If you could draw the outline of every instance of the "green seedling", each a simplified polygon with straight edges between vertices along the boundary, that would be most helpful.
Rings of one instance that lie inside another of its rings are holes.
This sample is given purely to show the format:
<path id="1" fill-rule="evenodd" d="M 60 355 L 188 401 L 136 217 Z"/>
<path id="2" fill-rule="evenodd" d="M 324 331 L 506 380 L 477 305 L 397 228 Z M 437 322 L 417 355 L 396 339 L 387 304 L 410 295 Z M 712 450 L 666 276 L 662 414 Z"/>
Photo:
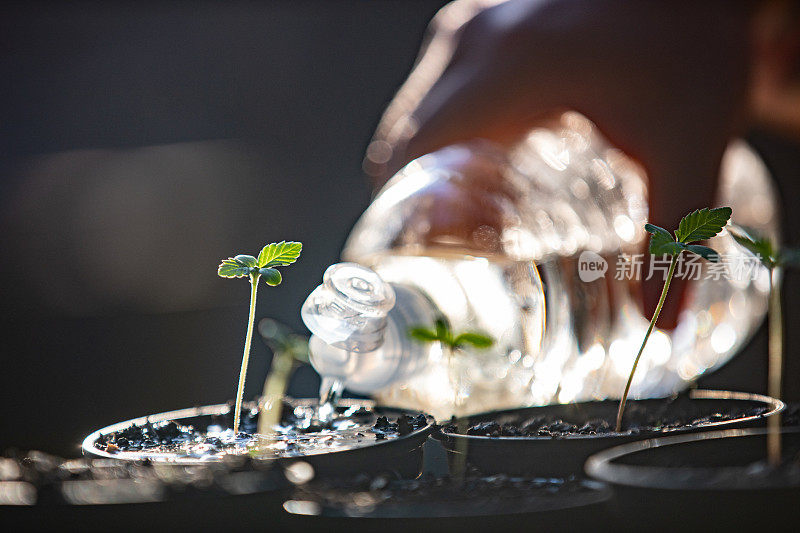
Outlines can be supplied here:
<path id="1" fill-rule="evenodd" d="M 424 343 L 439 342 L 451 353 L 468 345 L 481 349 L 485 349 L 490 347 L 494 344 L 494 340 L 490 336 L 475 332 L 464 332 L 457 335 L 453 333 L 446 319 L 440 317 L 435 321 L 434 328 L 430 329 L 425 327 L 413 327 L 409 329 L 409 336 L 414 339 Z"/>
<path id="2" fill-rule="evenodd" d="M 725 226 L 730 218 L 732 211 L 730 207 L 722 207 L 713 209 L 705 208 L 694 211 L 681 219 L 678 229 L 674 231 L 674 236 L 666 229 L 650 224 L 645 224 L 645 230 L 652 235 L 650 240 L 649 249 L 650 254 L 671 257 L 670 265 L 658 303 L 645 335 L 641 346 L 635 359 L 619 405 L 616 422 L 616 431 L 620 432 L 622 428 L 622 423 L 625 406 L 635 372 L 644 349 L 658 319 L 667 295 L 679 257 L 684 252 L 695 254 L 711 262 L 719 262 L 719 254 L 711 248 L 694 243 L 716 236 Z"/>
<path id="3" fill-rule="evenodd" d="M 781 378 L 783 362 L 783 335 L 782 310 L 780 284 L 781 269 L 790 258 L 786 252 L 782 252 L 773 241 L 748 228 L 732 228 L 731 233 L 735 241 L 755 256 L 768 269 L 769 275 L 768 332 L 768 395 L 780 399 L 781 393 Z"/>
<path id="4" fill-rule="evenodd" d="M 237 391 L 234 415 L 234 435 L 238 434 L 239 428 L 242 401 L 251 345 L 254 323 L 258 283 L 261 278 L 270 286 L 278 286 L 283 279 L 277 268 L 293 264 L 298 258 L 302 249 L 302 242 L 281 242 L 268 244 L 262 249 L 257 258 L 250 255 L 239 255 L 223 260 L 218 268 L 218 275 L 225 278 L 238 278 L 249 277 L 251 288 L 249 314 L 244 350 Z"/>
<path id="5" fill-rule="evenodd" d="M 780 248 L 770 239 L 759 234 L 753 229 L 742 227 L 731 228 L 731 233 L 735 241 L 751 253 L 769 270 L 769 299 L 768 322 L 769 340 L 768 355 L 768 395 L 780 399 L 782 386 L 783 348 L 783 337 L 782 300 L 780 286 L 780 281 L 783 267 L 796 265 L 800 256 L 796 250 Z"/>
<path id="6" fill-rule="evenodd" d="M 783 268 L 798 264 L 799 254 L 797 250 L 779 248 L 772 240 L 759 234 L 754 230 L 742 227 L 730 229 L 734 240 L 755 256 L 768 269 L 769 277 L 768 330 L 768 396 L 780 399 L 782 395 L 782 374 L 784 354 L 784 336 L 782 302 L 780 282 Z M 780 462 L 781 444 L 779 436 L 780 416 L 773 416 L 768 419 L 769 432 L 767 438 L 768 458 L 771 464 L 776 465 Z"/>
<path id="7" fill-rule="evenodd" d="M 478 349 L 486 349 L 492 346 L 495 342 L 492 337 L 478 332 L 463 332 L 457 335 L 453 332 L 447 320 L 442 316 L 435 320 L 434 328 L 420 327 L 413 327 L 408 330 L 408 334 L 411 338 L 423 343 L 430 343 L 439 342 L 447 353 L 451 379 L 453 378 L 453 361 L 455 353 L 461 350 L 468 345 Z M 463 481 L 466 468 L 467 440 L 462 439 L 457 442 L 455 459 L 451 466 L 451 473 L 456 480 Z M 459 432 L 466 432 L 466 419 L 458 419 L 456 423 Z M 458 405 L 458 384 L 455 384 L 454 411 Z"/>
<path id="8" fill-rule="evenodd" d="M 408 335 L 412 338 L 420 342 L 429 343 L 439 342 L 447 353 L 448 359 L 448 365 L 452 371 L 453 355 L 468 345 L 478 349 L 486 349 L 490 347 L 494 344 L 494 340 L 490 336 L 477 332 L 464 332 L 457 334 L 453 332 L 447 320 L 443 317 L 440 317 L 435 320 L 434 327 L 430 328 L 421 326 L 413 327 L 408 330 Z"/>
<path id="9" fill-rule="evenodd" d="M 293 332 L 286 326 L 272 319 L 266 318 L 260 321 L 258 325 L 258 331 L 263 341 L 273 353 L 271 364 L 265 380 L 261 399 L 257 433 L 264 434 L 271 432 L 273 427 L 280 422 L 282 407 L 282 400 L 285 395 L 292 375 L 296 369 L 309 362 L 308 338 Z"/>

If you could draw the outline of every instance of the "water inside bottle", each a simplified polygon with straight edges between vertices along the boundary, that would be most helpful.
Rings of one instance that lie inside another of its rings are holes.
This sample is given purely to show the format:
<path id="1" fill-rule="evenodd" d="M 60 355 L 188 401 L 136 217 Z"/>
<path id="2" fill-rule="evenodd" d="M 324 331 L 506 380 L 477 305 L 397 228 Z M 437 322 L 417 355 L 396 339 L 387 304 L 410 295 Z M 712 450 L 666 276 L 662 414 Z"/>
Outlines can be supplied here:
<path id="1" fill-rule="evenodd" d="M 537 369 L 546 364 L 546 353 L 542 350 L 546 317 L 545 288 L 536 265 L 530 261 L 513 261 L 499 258 L 477 257 L 450 252 L 437 254 L 431 250 L 426 256 L 388 254 L 374 257 L 365 262 L 385 280 L 423 295 L 440 314 L 446 316 L 454 333 L 479 332 L 494 339 L 494 345 L 486 350 L 464 346 L 450 357 L 446 348 L 437 343 L 430 343 L 425 353 L 428 359 L 424 372 L 411 377 L 408 381 L 378 391 L 377 396 L 383 402 L 422 406 L 437 419 L 445 419 L 452 414 L 460 414 L 474 404 L 488 401 L 490 409 L 504 391 L 514 396 L 529 395 L 532 379 Z M 433 323 L 420 323 L 409 325 L 433 328 Z"/>
<path id="2" fill-rule="evenodd" d="M 487 351 L 465 347 L 450 361 L 444 348 L 436 343 L 430 345 L 426 369 L 406 380 L 399 380 L 373 393 L 381 403 L 424 410 L 440 420 L 469 413 L 527 405 L 578 401 L 617 397 L 622 390 L 648 322 L 635 295 L 637 280 L 615 275 L 616 254 L 597 254 L 610 267 L 604 275 L 587 282 L 579 276 L 580 255 L 548 257 L 538 261 L 514 261 L 430 251 L 425 256 L 382 254 L 365 261 L 388 282 L 410 288 L 424 295 L 448 318 L 454 331 L 481 331 L 497 341 Z M 754 280 L 720 280 L 700 282 L 690 289 L 689 303 L 674 331 L 655 330 L 644 352 L 633 385 L 634 395 L 661 396 L 681 390 L 690 379 L 725 360 L 760 318 L 764 304 L 763 272 L 756 270 Z M 731 255 L 741 254 L 727 235 L 714 246 Z"/>
<path id="3" fill-rule="evenodd" d="M 642 311 L 638 286 L 647 276 L 667 273 L 645 271 L 647 204 L 646 177 L 640 167 L 608 144 L 589 121 L 575 113 L 565 113 L 558 125 L 534 130 L 511 151 L 479 141 L 447 147 L 411 162 L 389 181 L 354 227 L 342 256 L 370 267 L 391 284 L 407 286 L 428 298 L 458 330 L 475 329 L 488 333 L 499 342 L 486 351 L 465 348 L 453 366 L 460 379 L 450 381 L 440 346 L 430 347 L 430 364 L 415 374 L 397 378 L 370 392 L 383 403 L 428 411 L 440 419 L 459 414 L 530 405 L 620 397 L 650 319 Z M 725 363 L 749 338 L 765 315 L 769 283 L 766 271 L 724 232 L 707 243 L 723 257 L 724 269 L 701 260 L 679 276 L 697 280 L 691 282 L 675 330 L 656 329 L 649 340 L 632 385 L 632 397 L 662 397 L 684 389 L 704 373 Z M 723 157 L 717 205 L 733 207 L 732 221 L 779 241 L 777 194 L 765 165 L 744 142 L 734 141 Z M 641 269 L 630 268 L 641 260 Z"/>

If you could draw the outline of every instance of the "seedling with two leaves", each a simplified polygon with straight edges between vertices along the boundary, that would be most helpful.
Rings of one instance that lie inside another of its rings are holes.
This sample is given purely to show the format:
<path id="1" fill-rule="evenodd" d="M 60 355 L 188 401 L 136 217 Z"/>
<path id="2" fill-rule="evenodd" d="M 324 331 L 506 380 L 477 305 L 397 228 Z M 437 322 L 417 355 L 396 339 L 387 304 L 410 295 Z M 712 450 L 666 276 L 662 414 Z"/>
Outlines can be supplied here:
<path id="1" fill-rule="evenodd" d="M 297 261 L 302 249 L 302 243 L 281 241 L 264 246 L 257 258 L 250 255 L 239 255 L 223 260 L 218 268 L 218 275 L 225 278 L 239 278 L 248 277 L 251 284 L 250 302 L 248 324 L 235 404 L 233 432 L 237 436 L 239 429 L 242 400 L 253 332 L 258 284 L 259 280 L 263 278 L 268 286 L 278 286 L 282 281 L 282 275 L 276 268 L 287 266 Z"/>
<path id="2" fill-rule="evenodd" d="M 435 320 L 434 328 L 420 327 L 413 327 L 408 330 L 408 335 L 419 342 L 428 343 L 439 342 L 447 353 L 450 378 L 453 379 L 453 361 L 454 355 L 468 345 L 478 349 L 486 349 L 491 347 L 495 342 L 493 338 L 485 334 L 473 331 L 468 331 L 456 334 L 452 330 L 446 318 L 441 316 Z M 463 481 L 466 469 L 467 441 L 462 439 L 457 442 L 456 457 L 451 468 L 451 472 L 455 480 Z M 454 412 L 458 406 L 458 380 L 456 379 L 453 406 Z M 458 424 L 459 431 L 466 431 L 466 423 L 465 419 L 459 419 Z"/>
<path id="3" fill-rule="evenodd" d="M 457 334 L 453 332 L 447 320 L 442 315 L 435 320 L 433 328 L 421 326 L 413 327 L 408 330 L 408 335 L 412 338 L 423 343 L 430 343 L 439 342 L 446 352 L 448 357 L 448 366 L 450 367 L 451 379 L 453 371 L 452 368 L 454 355 L 468 345 L 478 349 L 486 349 L 490 347 L 494 344 L 494 340 L 489 336 L 482 333 L 472 331 L 462 332 Z M 458 393 L 456 390 L 456 398 L 454 401 L 454 407 L 457 403 L 457 399 Z"/>
<path id="4" fill-rule="evenodd" d="M 273 355 L 269 370 L 266 377 L 261 397 L 257 433 L 262 434 L 269 433 L 280 421 L 282 412 L 283 400 L 293 373 L 300 366 L 309 363 L 308 337 L 294 333 L 288 326 L 269 318 L 263 318 L 258 325 L 258 331 L 262 339 L 271 351 Z"/>
<path id="5" fill-rule="evenodd" d="M 772 240 L 759 234 L 756 230 L 741 226 L 732 227 L 730 232 L 735 241 L 755 256 L 769 272 L 769 342 L 770 360 L 769 395 L 780 399 L 781 389 L 780 383 L 782 363 L 783 343 L 782 303 L 780 289 L 780 281 L 783 268 L 800 266 L 800 250 L 780 247 Z"/>
<path id="6" fill-rule="evenodd" d="M 448 349 L 450 356 L 454 352 L 468 345 L 481 349 L 485 349 L 490 347 L 494 344 L 494 340 L 490 336 L 475 332 L 465 332 L 458 334 L 453 333 L 446 319 L 439 317 L 436 320 L 432 329 L 424 327 L 414 327 L 409 330 L 409 335 L 418 341 L 426 343 L 439 342 Z"/>
<path id="7" fill-rule="evenodd" d="M 645 230 L 652 235 L 649 246 L 649 253 L 658 256 L 667 256 L 671 258 L 670 265 L 658 303 L 645 334 L 642 344 L 635 359 L 622 396 L 619 405 L 616 422 L 616 431 L 620 432 L 622 428 L 622 421 L 627 399 L 636 369 L 644 349 L 657 321 L 666 299 L 679 257 L 685 252 L 697 255 L 711 262 L 719 262 L 719 254 L 711 248 L 696 243 L 713 237 L 720 233 L 730 219 L 732 212 L 731 207 L 710 208 L 696 210 L 682 218 L 673 236 L 668 230 L 652 224 L 645 224 Z"/>
<path id="8" fill-rule="evenodd" d="M 749 228 L 737 227 L 730 230 L 734 240 L 755 256 L 768 269 L 769 281 L 768 327 L 768 395 L 779 400 L 782 395 L 783 343 L 784 339 L 782 301 L 780 283 L 783 267 L 800 265 L 800 251 L 780 247 L 770 239 Z M 780 462 L 781 446 L 779 430 L 780 416 L 773 416 L 768 419 L 769 430 L 767 437 L 768 458 L 771 464 L 776 465 Z"/>

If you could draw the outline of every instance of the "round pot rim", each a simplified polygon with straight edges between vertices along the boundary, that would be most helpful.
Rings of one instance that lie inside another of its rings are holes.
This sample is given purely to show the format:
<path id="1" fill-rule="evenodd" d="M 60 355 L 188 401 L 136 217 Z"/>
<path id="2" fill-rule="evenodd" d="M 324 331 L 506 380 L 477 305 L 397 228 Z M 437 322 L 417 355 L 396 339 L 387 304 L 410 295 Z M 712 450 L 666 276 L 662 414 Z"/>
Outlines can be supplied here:
<path id="1" fill-rule="evenodd" d="M 734 400 L 745 400 L 761 402 L 769 406 L 769 410 L 763 414 L 721 421 L 704 423 L 692 428 L 668 428 L 660 431 L 659 434 L 683 433 L 692 432 L 696 429 L 722 427 L 736 423 L 748 422 L 768 417 L 777 414 L 785 409 L 785 403 L 769 396 L 752 393 L 733 391 L 696 389 L 689 391 L 689 399 Z M 494 441 L 542 441 L 565 440 L 586 440 L 609 439 L 637 436 L 630 431 L 621 433 L 614 432 L 591 435 L 569 435 L 561 437 L 543 436 L 497 436 L 469 435 L 444 431 L 444 427 L 440 426 L 439 432 L 442 437 L 450 439 L 467 439 L 479 442 Z M 505 414 L 517 409 L 505 409 L 478 414 L 484 416 Z M 575 405 L 586 403 L 597 403 L 609 400 L 599 400 L 591 402 L 577 402 L 573 404 L 550 404 L 550 406 Z M 660 400 L 665 398 L 638 398 L 630 401 Z M 545 408 L 549 405 L 516 408 L 520 410 L 535 408 Z M 476 414 L 462 417 L 468 419 Z M 645 433 L 641 437 L 645 438 L 649 435 Z"/>
<path id="2" fill-rule="evenodd" d="M 293 510 L 287 503 L 299 501 L 289 497 L 284 503 L 284 510 L 292 515 L 344 519 L 350 521 L 364 519 L 382 520 L 391 519 L 408 519 L 418 521 L 435 519 L 505 517 L 511 517 L 534 513 L 562 511 L 583 508 L 605 503 L 613 497 L 612 489 L 608 484 L 591 479 L 581 479 L 580 483 L 592 492 L 582 493 L 563 493 L 553 496 L 539 496 L 531 504 L 531 496 L 522 495 L 514 496 L 490 503 L 482 502 L 485 507 L 475 506 L 469 497 L 456 501 L 437 498 L 425 503 L 415 502 L 396 502 L 390 499 L 378 504 L 371 509 L 351 511 L 345 506 L 314 502 L 319 506 L 310 511 L 303 509 Z M 354 493 L 358 491 L 347 489 Z"/>
<path id="3" fill-rule="evenodd" d="M 232 407 L 229 403 L 193 407 L 158 413 L 135 418 L 113 424 L 99 429 L 91 433 L 82 441 L 81 448 L 83 454 L 88 454 L 99 457 L 121 461 L 143 460 L 141 458 L 125 457 L 99 449 L 93 445 L 100 436 L 117 432 L 133 425 L 142 425 L 200 416 L 226 415 Z M 364 446 L 342 450 L 329 451 L 288 457 L 277 457 L 272 460 L 302 460 L 306 457 L 350 452 L 381 445 L 394 444 L 400 441 L 415 437 L 420 437 L 431 432 L 434 426 L 432 417 L 426 413 L 388 406 L 376 405 L 375 401 L 350 398 L 338 400 L 337 405 L 346 407 L 361 406 L 372 409 L 385 410 L 392 410 L 404 413 L 415 413 L 425 415 L 427 424 L 409 433 L 392 439 L 376 440 Z M 166 464 L 177 465 L 192 465 L 216 463 L 224 461 L 223 457 L 200 460 L 189 458 L 176 458 L 162 461 Z M 286 399 L 289 404 L 299 405 L 315 401 L 314 399 Z M 253 407 L 256 402 L 245 402 L 244 406 Z"/>
<path id="4" fill-rule="evenodd" d="M 730 478 L 748 474 L 748 466 L 698 467 L 675 467 L 630 465 L 613 463 L 616 459 L 649 449 L 707 440 L 715 440 L 766 435 L 771 431 L 767 428 L 744 428 L 692 433 L 645 439 L 615 446 L 591 455 L 587 460 L 584 467 L 585 472 L 594 479 L 617 485 L 651 489 L 682 490 L 750 490 L 758 488 L 766 488 L 779 489 L 788 487 L 770 483 L 735 486 L 727 486 L 704 484 L 702 480 L 709 480 L 723 472 L 728 473 Z M 800 433 L 800 427 L 780 427 L 780 434 L 793 434 Z"/>

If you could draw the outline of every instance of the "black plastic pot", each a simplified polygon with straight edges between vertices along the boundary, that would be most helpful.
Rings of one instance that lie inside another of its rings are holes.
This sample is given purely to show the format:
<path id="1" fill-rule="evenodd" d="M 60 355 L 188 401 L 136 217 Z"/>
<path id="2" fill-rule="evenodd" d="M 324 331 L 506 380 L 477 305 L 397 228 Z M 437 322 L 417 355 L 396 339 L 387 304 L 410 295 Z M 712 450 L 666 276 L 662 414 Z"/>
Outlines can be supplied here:
<path id="1" fill-rule="evenodd" d="M 619 521 L 635 526 L 643 523 L 664 528 L 680 526 L 681 530 L 736 528 L 740 530 L 746 527 L 775 530 L 786 528 L 798 529 L 797 506 L 800 501 L 800 428 L 781 428 L 783 456 L 787 461 L 775 469 L 768 468 L 766 460 L 766 428 L 738 429 L 656 438 L 614 447 L 591 456 L 586 463 L 586 470 L 591 476 L 613 484 L 616 495 L 614 506 Z"/>
<path id="2" fill-rule="evenodd" d="M 540 528 L 553 529 L 595 528 L 610 519 L 607 504 L 613 495 L 607 484 L 591 480 L 568 480 L 517 478 L 497 476 L 480 477 L 470 476 L 460 481 L 425 477 L 418 480 L 394 481 L 379 478 L 362 480 L 338 480 L 334 482 L 314 482 L 298 487 L 284 505 L 284 509 L 295 516 L 298 523 L 318 527 L 322 530 L 408 531 L 412 528 L 429 529 L 434 522 L 436 531 L 468 531 L 504 528 L 514 530 L 534 524 Z"/>
<path id="3" fill-rule="evenodd" d="M 22 460 L 0 459 L 0 528 L 4 531 L 122 531 L 146 529 L 157 531 L 223 531 L 231 529 L 258 528 L 286 517 L 281 506 L 293 486 L 286 478 L 282 469 L 270 462 L 238 461 L 234 464 L 195 465 L 191 466 L 158 465 L 101 459 L 83 459 L 63 460 L 34 451 Z"/>
<path id="4" fill-rule="evenodd" d="M 315 477 L 348 476 L 358 473 L 373 475 L 385 472 L 391 472 L 401 477 L 416 477 L 421 473 L 423 461 L 422 445 L 433 429 L 433 418 L 426 417 L 427 425 L 395 438 L 365 442 L 363 446 L 352 449 L 319 453 L 278 459 L 278 463 L 284 466 L 300 461 L 308 463 L 314 468 Z M 212 424 L 225 426 L 230 424 L 230 404 L 218 404 L 162 413 L 118 423 L 94 432 L 82 442 L 83 453 L 111 459 L 141 459 L 145 457 L 134 452 L 122 453 L 110 453 L 98 447 L 97 442 L 100 437 L 118 432 L 130 427 L 173 420 L 182 425 L 190 425 L 202 432 Z M 376 407 L 370 402 L 362 400 L 342 400 L 339 405 L 343 407 L 362 406 L 373 409 L 378 416 L 385 416 L 391 419 L 404 415 L 416 416 L 420 413 L 385 407 Z M 175 464 L 195 464 L 208 461 L 176 456 L 147 459 Z"/>
<path id="5" fill-rule="evenodd" d="M 762 414 L 727 420 L 710 421 L 691 428 L 665 428 L 660 430 L 589 435 L 572 435 L 561 437 L 492 437 L 460 434 L 443 429 L 436 434 L 450 453 L 451 461 L 466 449 L 466 463 L 485 473 L 504 473 L 513 475 L 565 477 L 569 475 L 582 473 L 584 463 L 589 456 L 610 447 L 659 435 L 680 434 L 712 429 L 745 427 L 763 424 L 763 419 L 784 409 L 784 404 L 778 400 L 764 396 L 738 392 L 696 390 L 689 392 L 688 401 L 673 402 L 669 399 L 649 399 L 628 401 L 628 410 L 641 409 L 645 412 L 679 416 L 683 414 L 694 419 L 722 412 L 744 412 L 757 408 L 763 408 Z M 462 423 L 462 427 L 469 427 L 482 422 L 495 421 L 501 424 L 507 421 L 518 421 L 540 416 L 568 421 L 573 424 L 580 424 L 596 418 L 614 422 L 619 402 L 612 400 L 602 401 L 552 405 L 490 412 L 467 417 Z"/>

